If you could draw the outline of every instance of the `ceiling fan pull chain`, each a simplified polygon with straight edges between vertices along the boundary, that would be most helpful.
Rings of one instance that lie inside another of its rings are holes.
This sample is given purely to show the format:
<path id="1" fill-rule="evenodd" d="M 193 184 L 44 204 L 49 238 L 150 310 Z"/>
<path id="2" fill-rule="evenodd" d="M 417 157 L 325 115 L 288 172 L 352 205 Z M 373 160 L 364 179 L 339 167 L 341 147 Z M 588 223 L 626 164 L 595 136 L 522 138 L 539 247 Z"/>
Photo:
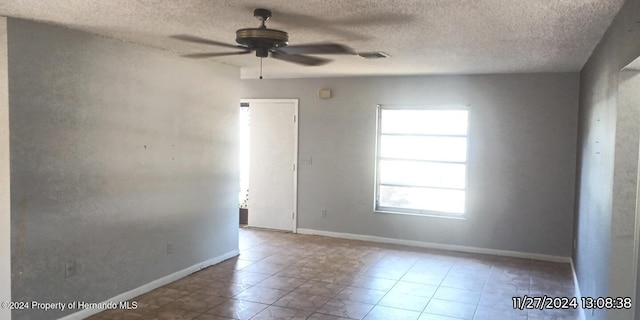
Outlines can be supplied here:
<path id="1" fill-rule="evenodd" d="M 260 77 L 261 81 L 263 79 L 262 72 L 263 66 L 262 68 L 263 59 L 261 56 L 260 61 Z"/>

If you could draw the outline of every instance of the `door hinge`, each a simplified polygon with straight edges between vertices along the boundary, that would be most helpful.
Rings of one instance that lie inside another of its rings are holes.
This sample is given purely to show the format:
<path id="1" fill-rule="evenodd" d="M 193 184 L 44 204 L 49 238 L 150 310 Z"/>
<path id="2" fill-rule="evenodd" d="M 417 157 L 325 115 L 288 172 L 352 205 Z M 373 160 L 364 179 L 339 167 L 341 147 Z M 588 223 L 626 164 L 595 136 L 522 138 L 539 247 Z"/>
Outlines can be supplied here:
<path id="1" fill-rule="evenodd" d="M 295 123 L 297 119 L 296 115 L 294 115 L 293 118 L 294 123 Z"/>
<path id="2" fill-rule="evenodd" d="M 292 221 L 295 217 L 295 212 L 292 212 Z"/>
<path id="3" fill-rule="evenodd" d="M 296 165 L 294 162 L 293 167 L 293 171 L 297 170 L 296 169 Z"/>

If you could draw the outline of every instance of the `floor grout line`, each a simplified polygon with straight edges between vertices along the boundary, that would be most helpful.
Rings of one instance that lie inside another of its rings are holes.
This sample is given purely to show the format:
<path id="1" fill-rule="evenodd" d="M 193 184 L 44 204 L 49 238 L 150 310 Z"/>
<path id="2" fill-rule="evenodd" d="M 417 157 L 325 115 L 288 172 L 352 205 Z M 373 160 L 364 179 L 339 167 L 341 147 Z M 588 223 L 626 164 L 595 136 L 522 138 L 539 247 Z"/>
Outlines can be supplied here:
<path id="1" fill-rule="evenodd" d="M 534 284 L 538 290 L 547 290 L 547 285 L 559 282 L 558 292 L 565 290 L 564 283 L 570 280 L 563 263 L 537 262 L 527 259 L 489 256 L 332 238 L 255 230 L 240 229 L 240 255 L 195 273 L 154 291 L 159 297 L 143 295 L 155 303 L 147 314 L 196 314 L 203 319 L 214 318 L 213 314 L 228 315 L 245 312 L 237 306 L 260 304 L 245 317 L 262 319 L 268 312 L 287 312 L 306 315 L 310 318 L 315 314 L 356 315 L 361 318 L 378 316 L 386 312 L 425 317 L 435 311 L 448 316 L 463 315 L 475 320 L 510 317 L 526 320 L 535 320 L 540 316 L 550 320 L 567 315 L 561 312 L 546 312 L 509 310 L 510 301 L 497 300 L 498 306 L 486 306 L 485 302 L 502 298 L 503 293 L 519 295 L 520 279 L 527 277 L 527 294 L 531 295 Z M 403 294 L 416 300 L 402 305 L 390 305 L 395 294 Z M 319 297 L 320 304 L 295 299 L 296 291 Z M 205 302 L 194 312 L 201 301 L 196 293 L 209 296 L 219 295 L 222 302 Z M 178 288 L 177 299 L 162 295 L 161 288 Z M 446 306 L 458 306 L 469 305 L 468 311 L 447 310 Z M 332 301 L 341 303 L 337 310 L 328 310 Z M 110 319 L 107 312 L 97 315 L 95 319 Z M 420 287 L 431 292 L 428 297 L 419 291 Z M 435 310 L 428 308 L 436 300 L 438 304 Z M 459 299 L 455 294 L 464 294 Z M 270 301 L 265 303 L 254 301 Z"/>

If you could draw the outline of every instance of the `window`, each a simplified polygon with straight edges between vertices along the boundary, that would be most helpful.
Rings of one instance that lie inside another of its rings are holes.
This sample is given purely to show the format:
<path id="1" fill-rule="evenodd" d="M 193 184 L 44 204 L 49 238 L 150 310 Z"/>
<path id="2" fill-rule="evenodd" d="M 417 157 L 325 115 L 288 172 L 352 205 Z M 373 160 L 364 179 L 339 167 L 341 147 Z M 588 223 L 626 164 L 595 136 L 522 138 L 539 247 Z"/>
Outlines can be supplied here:
<path id="1" fill-rule="evenodd" d="M 446 216 L 462 216 L 465 212 L 467 141 L 468 110 L 461 108 L 437 109 L 431 108 L 378 106 L 376 173 L 376 197 L 375 210 L 383 212 Z"/>

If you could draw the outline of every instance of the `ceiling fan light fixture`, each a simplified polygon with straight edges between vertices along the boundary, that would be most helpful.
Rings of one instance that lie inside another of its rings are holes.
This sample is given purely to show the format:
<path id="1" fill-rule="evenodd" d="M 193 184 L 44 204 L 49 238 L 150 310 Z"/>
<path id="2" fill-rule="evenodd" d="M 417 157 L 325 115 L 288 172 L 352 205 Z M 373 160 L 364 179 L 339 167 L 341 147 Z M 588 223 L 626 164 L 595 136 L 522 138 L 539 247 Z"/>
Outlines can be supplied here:
<path id="1" fill-rule="evenodd" d="M 381 59 L 389 57 L 389 55 L 385 53 L 380 51 L 375 51 L 377 52 L 360 52 L 359 51 L 358 56 L 362 57 L 366 59 Z"/>

